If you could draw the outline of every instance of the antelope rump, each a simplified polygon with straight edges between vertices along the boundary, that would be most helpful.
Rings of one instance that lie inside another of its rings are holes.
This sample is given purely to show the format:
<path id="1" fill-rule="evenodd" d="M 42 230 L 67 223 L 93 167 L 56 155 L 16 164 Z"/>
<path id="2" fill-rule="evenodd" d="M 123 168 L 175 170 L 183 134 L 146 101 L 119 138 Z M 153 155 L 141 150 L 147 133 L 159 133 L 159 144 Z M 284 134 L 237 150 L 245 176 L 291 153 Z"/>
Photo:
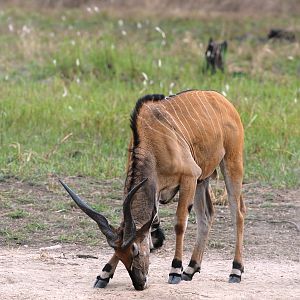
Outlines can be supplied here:
<path id="1" fill-rule="evenodd" d="M 158 94 L 148 95 L 138 100 L 131 116 L 132 137 L 129 143 L 129 151 L 124 189 L 123 218 L 119 228 L 113 228 L 105 217 L 91 208 L 65 184 L 60 182 L 80 208 L 97 223 L 101 231 L 106 237 L 108 243 L 114 250 L 114 254 L 106 264 L 97 278 L 94 287 L 104 288 L 113 276 L 118 262 L 122 261 L 130 276 L 135 289 L 140 290 L 147 288 L 150 250 L 162 246 L 165 237 L 160 225 L 158 211 L 159 203 L 166 204 L 179 192 L 175 226 L 176 240 L 174 258 L 171 265 L 168 282 L 177 285 L 181 280 L 190 281 L 196 272 L 200 272 L 201 264 L 208 235 L 213 220 L 214 210 L 209 191 L 209 179 L 216 177 L 216 169 L 219 165 L 224 177 L 235 234 L 235 251 L 232 268 L 229 278 L 230 283 L 240 282 L 244 267 L 242 255 L 245 207 L 241 193 L 243 173 L 243 143 L 244 137 L 243 128 L 239 115 L 231 103 L 222 95 L 214 91 L 189 90 L 167 97 Z M 189 214 L 193 207 L 197 222 L 197 234 L 194 247 L 189 264 L 184 270 L 182 264 L 184 236 Z"/>

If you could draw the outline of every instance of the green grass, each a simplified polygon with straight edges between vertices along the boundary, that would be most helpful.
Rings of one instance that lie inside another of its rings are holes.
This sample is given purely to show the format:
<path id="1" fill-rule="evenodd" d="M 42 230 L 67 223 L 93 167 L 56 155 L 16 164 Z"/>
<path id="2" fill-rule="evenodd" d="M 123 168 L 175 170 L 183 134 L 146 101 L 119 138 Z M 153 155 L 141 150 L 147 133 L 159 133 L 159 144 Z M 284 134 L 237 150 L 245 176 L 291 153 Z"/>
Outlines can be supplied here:
<path id="1" fill-rule="evenodd" d="M 19 219 L 24 218 L 29 215 L 28 214 L 26 211 L 25 211 L 21 209 L 18 209 L 13 211 L 9 213 L 8 212 L 8 216 L 13 219 Z"/>
<path id="2" fill-rule="evenodd" d="M 175 93 L 189 88 L 208 89 L 223 91 L 240 112 L 245 128 L 245 177 L 247 181 L 259 181 L 281 187 L 299 186 L 300 136 L 299 130 L 300 100 L 299 69 L 300 59 L 297 44 L 261 42 L 260 38 L 265 37 L 270 27 L 280 27 L 299 26 L 299 20 L 292 18 L 231 19 L 227 18 L 180 19 L 172 18 L 159 20 L 154 18 L 144 20 L 125 18 L 122 25 L 118 19 L 104 14 L 89 15 L 77 10 L 55 11 L 47 14 L 14 10 L 4 10 L 0 17 L 1 66 L 0 74 L 0 179 L 12 175 L 35 182 L 50 174 L 90 176 L 103 179 L 124 176 L 128 140 L 130 135 L 129 122 L 130 113 L 137 99 L 146 93 Z M 203 57 L 206 44 L 210 36 L 229 40 L 226 74 L 209 75 L 202 72 L 204 64 Z M 165 40 L 156 28 L 161 28 L 166 34 Z M 13 24 L 14 31 L 9 31 L 9 24 Z"/>

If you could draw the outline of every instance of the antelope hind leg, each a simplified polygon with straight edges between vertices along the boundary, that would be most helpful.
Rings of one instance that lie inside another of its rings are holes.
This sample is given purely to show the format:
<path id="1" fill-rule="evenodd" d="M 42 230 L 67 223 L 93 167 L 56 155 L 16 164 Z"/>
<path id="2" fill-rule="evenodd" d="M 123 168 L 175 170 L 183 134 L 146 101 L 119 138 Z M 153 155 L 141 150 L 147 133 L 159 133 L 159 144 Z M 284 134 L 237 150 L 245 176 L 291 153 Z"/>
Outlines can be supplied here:
<path id="1" fill-rule="evenodd" d="M 243 253 L 243 244 L 244 222 L 244 218 L 246 209 L 243 200 L 241 192 L 242 186 L 243 168 L 242 161 L 236 160 L 224 159 L 220 165 L 221 166 L 221 170 L 224 176 L 227 192 L 228 196 L 232 222 L 233 222 L 235 235 L 235 253 L 231 272 L 229 278 L 229 283 L 240 283 L 242 274 L 244 271 L 242 251 Z"/>
<path id="2" fill-rule="evenodd" d="M 196 214 L 197 224 L 197 236 L 194 248 L 189 265 L 187 266 L 182 274 L 182 280 L 191 281 L 195 273 L 200 272 L 203 255 L 206 243 L 211 225 L 213 220 L 214 210 L 209 191 L 209 181 L 207 180 L 203 182 L 198 183 L 195 195 L 194 204 L 194 209 Z"/>

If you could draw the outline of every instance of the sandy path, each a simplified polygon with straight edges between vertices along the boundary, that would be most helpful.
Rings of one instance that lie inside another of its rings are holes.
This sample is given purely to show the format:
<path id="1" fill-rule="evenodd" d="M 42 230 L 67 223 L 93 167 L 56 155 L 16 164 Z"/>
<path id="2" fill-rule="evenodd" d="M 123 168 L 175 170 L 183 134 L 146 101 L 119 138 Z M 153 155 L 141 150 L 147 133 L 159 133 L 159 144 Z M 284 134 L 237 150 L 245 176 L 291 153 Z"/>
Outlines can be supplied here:
<path id="1" fill-rule="evenodd" d="M 100 268 L 109 257 L 109 253 L 102 253 L 100 260 L 92 259 L 81 259 L 74 256 L 80 252 L 66 248 L 42 255 L 38 250 L 28 248 L 19 250 L 1 249 L 0 260 L 0 299 L 7 299 L 144 299 L 167 299 L 171 297 L 175 299 L 207 298 L 216 299 L 300 299 L 300 263 L 291 261 L 254 260 L 246 262 L 246 271 L 241 284 L 230 284 L 226 282 L 231 262 L 213 254 L 206 256 L 202 268 L 201 275 L 195 275 L 193 282 L 182 282 L 178 285 L 169 285 L 166 281 L 170 263 L 173 257 L 160 255 L 151 255 L 150 286 L 147 290 L 140 292 L 134 290 L 131 284 L 130 279 L 123 265 L 119 265 L 114 278 L 106 289 L 93 289 L 91 286 Z M 65 259 L 60 252 L 64 252 Z M 185 261 L 189 261 L 187 255 Z"/>

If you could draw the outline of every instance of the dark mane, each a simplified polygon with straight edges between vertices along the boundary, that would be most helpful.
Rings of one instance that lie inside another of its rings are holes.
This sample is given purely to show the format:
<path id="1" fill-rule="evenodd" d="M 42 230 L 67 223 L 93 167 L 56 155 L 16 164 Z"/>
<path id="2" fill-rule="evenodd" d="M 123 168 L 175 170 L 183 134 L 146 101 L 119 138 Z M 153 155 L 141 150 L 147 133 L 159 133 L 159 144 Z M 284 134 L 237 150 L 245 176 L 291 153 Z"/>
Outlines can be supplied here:
<path id="1" fill-rule="evenodd" d="M 187 92 L 195 91 L 198 89 L 189 89 L 182 91 L 175 94 L 170 95 L 166 97 L 166 99 L 171 98 L 172 98 L 179 95 Z"/>
<path id="2" fill-rule="evenodd" d="M 142 161 L 141 160 L 141 155 L 138 150 L 138 146 L 140 142 L 139 135 L 137 129 L 137 120 L 139 112 L 142 106 L 145 102 L 154 101 L 159 101 L 165 99 L 165 96 L 162 94 L 152 94 L 150 95 L 146 95 L 138 100 L 131 114 L 130 122 L 130 126 L 133 134 L 133 143 L 132 148 L 128 150 L 133 153 L 132 154 L 132 159 L 131 164 L 129 167 L 126 180 L 125 189 L 131 189 L 133 185 L 135 180 L 141 175 L 142 175 L 140 171 L 137 169 L 140 169 Z M 127 190 L 128 194 L 129 190 Z"/>
<path id="3" fill-rule="evenodd" d="M 162 94 L 149 94 L 151 95 L 146 95 L 138 100 L 136 103 L 135 107 L 132 112 L 131 115 L 130 122 L 130 126 L 132 130 L 133 134 L 133 149 L 138 146 L 139 142 L 140 142 L 139 137 L 137 130 L 137 118 L 140 110 L 142 106 L 145 102 L 154 101 L 159 101 L 165 99 L 165 96 Z"/>

